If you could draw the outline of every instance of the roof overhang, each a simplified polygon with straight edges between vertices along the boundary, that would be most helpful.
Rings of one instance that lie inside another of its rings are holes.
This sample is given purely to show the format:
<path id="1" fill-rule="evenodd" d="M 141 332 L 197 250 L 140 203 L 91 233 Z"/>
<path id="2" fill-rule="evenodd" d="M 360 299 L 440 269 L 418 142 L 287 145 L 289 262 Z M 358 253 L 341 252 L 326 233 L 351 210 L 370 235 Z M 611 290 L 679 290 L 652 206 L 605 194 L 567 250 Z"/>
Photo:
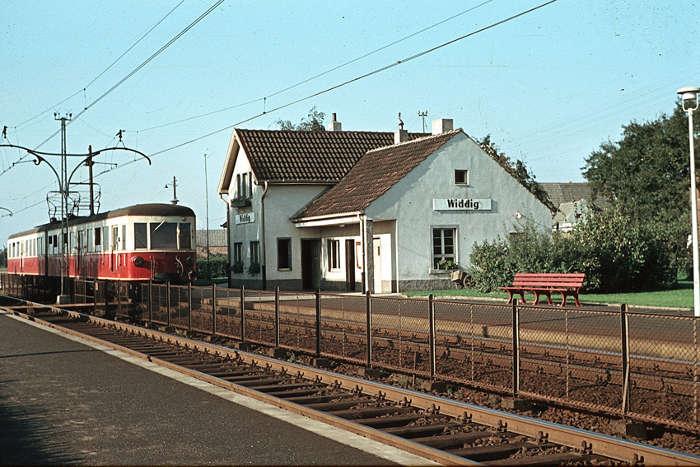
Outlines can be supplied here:
<path id="1" fill-rule="evenodd" d="M 343 213 L 319 216 L 294 219 L 291 219 L 297 228 L 302 228 L 332 226 L 359 223 L 362 212 L 358 211 L 356 212 Z"/>
<path id="2" fill-rule="evenodd" d="M 221 173 L 218 188 L 219 194 L 228 194 L 229 188 L 233 174 L 233 172 L 238 153 L 240 149 L 240 144 L 236 133 L 236 129 L 234 129 L 231 136 L 223 169 Z"/>

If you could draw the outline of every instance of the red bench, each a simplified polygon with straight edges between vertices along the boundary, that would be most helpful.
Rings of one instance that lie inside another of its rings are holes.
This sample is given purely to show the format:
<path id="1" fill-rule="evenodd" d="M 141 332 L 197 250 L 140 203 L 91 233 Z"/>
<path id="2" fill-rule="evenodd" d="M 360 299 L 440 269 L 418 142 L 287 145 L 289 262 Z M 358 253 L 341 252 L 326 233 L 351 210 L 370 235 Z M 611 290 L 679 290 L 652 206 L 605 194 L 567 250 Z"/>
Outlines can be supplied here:
<path id="1" fill-rule="evenodd" d="M 572 296 L 576 306 L 581 306 L 579 299 L 579 291 L 583 284 L 586 275 L 582 273 L 516 273 L 514 280 L 511 286 L 503 287 L 498 287 L 509 293 L 509 304 L 518 299 L 514 295 L 520 295 L 523 304 L 527 303 L 525 299 L 525 293 L 528 292 L 534 293 L 536 298 L 534 304 L 540 304 L 540 298 L 542 294 L 547 297 L 547 303 L 552 304 L 551 293 L 559 293 L 563 296 L 561 306 L 566 306 L 568 294 Z"/>

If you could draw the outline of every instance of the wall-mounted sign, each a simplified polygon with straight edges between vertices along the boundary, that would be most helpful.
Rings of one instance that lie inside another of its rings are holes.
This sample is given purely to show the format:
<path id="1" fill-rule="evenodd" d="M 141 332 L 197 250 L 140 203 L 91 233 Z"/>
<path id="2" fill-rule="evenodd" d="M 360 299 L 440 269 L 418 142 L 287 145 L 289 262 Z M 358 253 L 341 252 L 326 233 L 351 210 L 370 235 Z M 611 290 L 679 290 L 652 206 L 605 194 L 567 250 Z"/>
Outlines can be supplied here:
<path id="1" fill-rule="evenodd" d="M 234 218 L 234 223 L 237 225 L 241 224 L 254 223 L 255 221 L 255 216 L 254 212 L 250 212 L 248 213 L 240 214 L 236 214 Z"/>
<path id="2" fill-rule="evenodd" d="M 438 211 L 490 211 L 492 208 L 492 199 L 458 198 L 448 198 L 446 199 L 433 199 L 433 210 Z"/>

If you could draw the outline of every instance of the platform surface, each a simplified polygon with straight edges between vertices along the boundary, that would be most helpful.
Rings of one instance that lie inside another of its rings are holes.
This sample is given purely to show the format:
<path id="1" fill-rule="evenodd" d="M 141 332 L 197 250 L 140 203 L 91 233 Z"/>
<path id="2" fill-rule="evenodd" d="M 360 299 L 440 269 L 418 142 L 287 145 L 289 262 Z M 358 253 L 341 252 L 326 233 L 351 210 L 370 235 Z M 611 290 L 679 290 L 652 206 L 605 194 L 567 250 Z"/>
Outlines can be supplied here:
<path id="1" fill-rule="evenodd" d="M 84 345 L 0 315 L 0 464 L 54 463 L 120 464 L 388 464 L 387 460 L 316 434 L 161 375 Z"/>

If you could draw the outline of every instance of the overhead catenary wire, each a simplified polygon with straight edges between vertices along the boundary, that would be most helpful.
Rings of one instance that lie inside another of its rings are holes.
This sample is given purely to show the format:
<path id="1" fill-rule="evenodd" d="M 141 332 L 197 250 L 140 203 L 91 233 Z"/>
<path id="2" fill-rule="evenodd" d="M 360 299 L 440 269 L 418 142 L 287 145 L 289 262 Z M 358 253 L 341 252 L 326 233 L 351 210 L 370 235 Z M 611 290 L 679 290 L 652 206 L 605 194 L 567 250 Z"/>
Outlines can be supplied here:
<path id="1" fill-rule="evenodd" d="M 95 76 L 85 85 L 67 97 L 52 105 L 46 108 L 40 112 L 25 120 L 16 125 L 14 128 L 18 129 L 39 117 L 68 101 L 81 93 L 85 94 L 86 90 L 113 67 L 126 55 L 134 48 L 165 20 L 178 8 L 185 2 L 181 0 L 161 18 L 147 30 L 123 52 L 105 68 Z"/>
<path id="2" fill-rule="evenodd" d="M 158 151 L 151 153 L 149 157 L 154 157 L 193 143 L 269 114 L 324 94 L 353 83 L 378 74 L 398 66 L 414 60 L 460 41 L 484 32 L 534 12 L 558 1 L 559 0 L 549 0 L 535 6 L 459 36 L 452 39 L 370 71 L 321 90 L 270 109 L 256 114 L 234 123 Z M 95 178 L 136 162 L 140 159 L 133 159 L 102 171 L 94 175 Z"/>
<path id="3" fill-rule="evenodd" d="M 437 27 L 452 20 L 462 16 L 490 3 L 496 0 L 485 0 L 476 5 L 458 12 L 450 16 L 390 42 L 363 54 L 310 76 L 278 90 L 257 98 L 206 112 L 148 127 L 137 130 L 139 132 L 145 132 L 187 122 L 249 105 L 255 103 L 261 102 L 296 88 L 366 58 Z"/>

